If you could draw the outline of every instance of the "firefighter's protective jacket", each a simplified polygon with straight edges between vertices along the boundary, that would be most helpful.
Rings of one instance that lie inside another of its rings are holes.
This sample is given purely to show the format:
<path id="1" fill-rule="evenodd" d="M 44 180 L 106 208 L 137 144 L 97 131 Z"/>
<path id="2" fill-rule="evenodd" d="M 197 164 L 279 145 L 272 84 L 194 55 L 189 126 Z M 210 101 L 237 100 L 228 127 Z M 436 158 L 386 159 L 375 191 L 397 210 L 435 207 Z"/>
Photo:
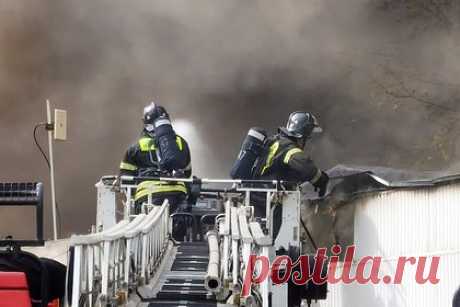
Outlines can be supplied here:
<path id="1" fill-rule="evenodd" d="M 295 142 L 286 136 L 279 134 L 270 142 L 268 154 L 263 162 L 260 170 L 258 170 L 258 177 L 262 179 L 279 180 L 288 181 L 299 184 L 308 181 L 314 185 L 320 178 L 322 174 L 321 170 L 313 162 L 303 149 L 299 148 Z"/>
<path id="2" fill-rule="evenodd" d="M 173 175 L 169 172 L 164 172 L 159 169 L 157 151 L 154 139 L 146 134 L 143 134 L 139 140 L 128 148 L 120 165 L 120 175 L 137 176 L 148 174 L 147 176 L 156 176 L 169 177 Z M 135 201 L 149 194 L 156 194 L 173 193 L 177 192 L 186 194 L 187 190 L 185 184 L 181 183 L 171 183 L 159 181 L 144 181 L 138 185 L 135 197 Z M 179 169 L 175 169 L 175 177 L 190 177 L 192 172 L 190 152 L 188 144 L 181 136 L 177 135 L 176 140 L 178 147 L 181 152 L 181 159 L 183 168 Z"/>

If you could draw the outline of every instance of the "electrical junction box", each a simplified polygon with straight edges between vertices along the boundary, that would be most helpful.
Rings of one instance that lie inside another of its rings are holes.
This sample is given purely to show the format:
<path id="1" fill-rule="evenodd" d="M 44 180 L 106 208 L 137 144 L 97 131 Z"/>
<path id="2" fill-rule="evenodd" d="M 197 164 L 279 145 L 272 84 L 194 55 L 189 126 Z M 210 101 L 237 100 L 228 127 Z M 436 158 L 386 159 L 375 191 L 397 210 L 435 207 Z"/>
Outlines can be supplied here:
<path id="1" fill-rule="evenodd" d="M 56 140 L 60 140 L 64 141 L 67 140 L 67 111 L 65 110 L 55 109 L 54 134 L 54 139 Z"/>

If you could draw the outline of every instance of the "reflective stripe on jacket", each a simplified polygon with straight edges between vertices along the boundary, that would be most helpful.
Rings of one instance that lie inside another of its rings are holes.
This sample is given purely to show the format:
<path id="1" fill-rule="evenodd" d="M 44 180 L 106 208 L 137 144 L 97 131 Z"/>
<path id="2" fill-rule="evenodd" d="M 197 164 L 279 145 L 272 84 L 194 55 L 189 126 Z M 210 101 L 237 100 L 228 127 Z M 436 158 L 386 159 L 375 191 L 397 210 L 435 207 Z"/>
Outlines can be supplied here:
<path id="1" fill-rule="evenodd" d="M 126 152 L 124 157 L 120 164 L 120 175 L 138 176 L 142 171 L 147 169 L 152 170 L 158 169 L 158 163 L 157 150 L 154 139 L 149 136 L 144 134 L 136 143 L 130 146 Z M 184 177 L 190 177 L 192 171 L 191 164 L 190 151 L 187 142 L 181 137 L 178 134 L 175 139 L 179 149 L 182 153 L 183 164 L 186 168 L 175 171 L 183 172 Z"/>
<path id="2" fill-rule="evenodd" d="M 315 182 L 321 174 L 320 169 L 316 167 L 314 163 L 306 153 L 298 147 L 294 140 L 282 135 L 277 135 L 270 145 L 267 156 L 264 161 L 263 167 L 257 177 L 259 179 L 282 180 L 298 183 L 302 183 L 306 181 Z"/>
<path id="3" fill-rule="evenodd" d="M 150 194 L 154 195 L 164 193 L 178 193 L 176 192 L 187 194 L 187 189 L 184 183 L 180 182 L 175 183 L 171 182 L 159 181 L 144 181 L 139 184 L 135 196 L 135 202 L 141 198 L 149 195 Z"/>

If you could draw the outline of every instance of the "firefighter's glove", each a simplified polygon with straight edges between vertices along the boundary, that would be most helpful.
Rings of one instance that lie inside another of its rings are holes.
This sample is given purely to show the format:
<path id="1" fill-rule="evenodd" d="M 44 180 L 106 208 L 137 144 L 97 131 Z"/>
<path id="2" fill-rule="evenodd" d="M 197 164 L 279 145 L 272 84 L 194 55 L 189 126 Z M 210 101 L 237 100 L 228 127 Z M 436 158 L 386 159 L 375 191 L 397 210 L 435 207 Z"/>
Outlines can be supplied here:
<path id="1" fill-rule="evenodd" d="M 315 187 L 315 191 L 318 192 L 318 196 L 321 197 L 322 197 L 326 194 L 328 182 L 329 182 L 329 176 L 324 172 L 322 172 L 320 178 L 312 185 Z"/>

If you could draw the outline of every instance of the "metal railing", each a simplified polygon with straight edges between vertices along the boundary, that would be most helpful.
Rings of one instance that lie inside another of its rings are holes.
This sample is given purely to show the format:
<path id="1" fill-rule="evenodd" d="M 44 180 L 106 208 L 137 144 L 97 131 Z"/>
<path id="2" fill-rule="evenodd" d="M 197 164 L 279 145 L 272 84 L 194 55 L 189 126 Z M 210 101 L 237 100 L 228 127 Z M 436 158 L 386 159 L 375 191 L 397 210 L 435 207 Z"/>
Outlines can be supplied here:
<path id="1" fill-rule="evenodd" d="M 0 183 L 0 207 L 5 206 L 13 206 L 17 207 L 22 206 L 28 206 L 35 207 L 36 211 L 35 216 L 36 238 L 32 240 L 13 240 L 13 238 L 4 240 L 5 239 L 0 239 L 0 246 L 12 244 L 22 246 L 40 246 L 44 245 L 43 217 L 44 211 L 43 198 L 44 189 L 42 183 L 22 182 L 18 182 L 16 183 Z"/>
<path id="2" fill-rule="evenodd" d="M 255 181 L 136 177 L 123 176 L 116 180 L 112 177 L 103 177 L 98 192 L 98 224 L 96 228 L 102 232 L 81 236 L 71 237 L 71 247 L 73 251 L 70 263 L 73 267 L 71 306 L 81 306 L 82 302 L 90 307 L 100 303 L 112 306 L 126 302 L 129 290 L 148 283 L 155 274 L 168 247 L 172 224 L 169 209 L 169 204 L 166 200 L 161 207 L 152 206 L 152 196 L 148 196 L 147 204 L 143 204 L 141 210 L 137 207 L 134 197 L 138 183 L 147 180 L 157 180 L 169 182 L 180 182 L 199 186 L 200 193 L 212 193 L 225 200 L 225 213 L 215 217 L 216 231 L 210 235 L 210 271 L 205 286 L 215 294 L 217 298 L 224 298 L 230 293 L 238 296 L 241 289 L 241 282 L 244 278 L 251 254 L 261 255 L 269 257 L 269 253 L 278 248 L 272 238 L 273 228 L 273 201 L 281 199 L 290 193 L 284 189 L 283 182 L 273 181 Z M 269 280 L 251 289 L 251 295 L 247 300 L 256 299 L 263 306 L 267 306 L 271 292 Z M 265 218 L 255 217 L 251 201 L 251 193 L 265 194 Z M 109 217 L 117 211 L 114 194 L 119 192 L 126 197 L 123 206 L 123 220 L 113 226 L 113 219 Z M 224 185 L 224 188 L 215 188 L 214 185 Z M 202 188 L 203 183 L 213 187 Z M 293 232 L 289 230 L 291 237 Z"/>
<path id="3" fill-rule="evenodd" d="M 298 226 L 299 212 L 299 191 L 273 191 L 273 189 L 258 189 L 254 192 L 266 193 L 266 217 L 255 216 L 255 210 L 248 199 L 253 190 L 246 191 L 243 198 L 229 196 L 228 200 L 225 205 L 225 214 L 216 218 L 218 233 L 214 232 L 211 238 L 219 242 L 220 266 L 219 272 L 217 276 L 214 268 L 208 272 L 207 281 L 212 281 L 212 285 L 223 285 L 212 289 L 209 284 L 205 284 L 206 287 L 216 293 L 217 297 L 233 297 L 229 301 L 240 306 L 259 306 L 263 307 L 283 305 L 288 301 L 288 285 L 272 286 L 272 282 L 268 277 L 258 284 L 253 284 L 247 297 L 241 297 L 242 285 L 248 271 L 258 277 L 262 269 L 260 261 L 254 264 L 249 263 L 252 255 L 273 261 L 277 250 L 287 250 L 293 246 L 299 246 L 300 235 Z M 274 234 L 273 211 L 276 204 L 282 203 L 283 219 L 283 224 L 278 230 L 275 238 Z M 210 241 L 210 257 L 212 257 L 211 250 L 215 250 L 214 243 Z"/>
<path id="4" fill-rule="evenodd" d="M 71 280 L 72 284 L 71 306 L 93 306 L 97 303 L 108 305 L 115 305 L 126 302 L 129 289 L 133 289 L 149 280 L 152 274 L 160 263 L 168 244 L 170 223 L 169 210 L 169 204 L 166 199 L 161 207 L 155 207 L 147 214 L 139 214 L 130 221 L 123 220 L 111 228 L 101 232 L 87 235 L 73 236 L 69 244 L 73 250 L 70 261 L 72 268 Z"/>
<path id="5" fill-rule="evenodd" d="M 214 231 L 209 232 L 207 236 L 208 238 L 210 253 L 210 260 L 207 274 L 205 280 L 205 288 L 219 296 L 225 297 L 230 293 L 237 297 L 236 302 L 241 301 L 241 303 L 250 305 L 255 302 L 255 295 L 261 307 L 269 306 L 270 281 L 268 279 L 253 288 L 249 297 L 242 299 L 239 297 L 242 286 L 242 281 L 246 275 L 251 255 L 257 255 L 264 256 L 268 258 L 270 249 L 273 245 L 273 241 L 270 235 L 266 235 L 265 232 L 271 233 L 262 229 L 261 224 L 255 221 L 254 212 L 254 208 L 250 206 L 246 206 L 239 202 L 232 202 L 228 200 L 225 205 L 225 215 L 219 216 L 216 220 L 218 232 Z M 257 272 L 260 268 L 256 266 L 255 271 Z M 215 247 L 219 241 L 219 248 Z M 216 253 L 220 259 L 216 260 Z"/>

